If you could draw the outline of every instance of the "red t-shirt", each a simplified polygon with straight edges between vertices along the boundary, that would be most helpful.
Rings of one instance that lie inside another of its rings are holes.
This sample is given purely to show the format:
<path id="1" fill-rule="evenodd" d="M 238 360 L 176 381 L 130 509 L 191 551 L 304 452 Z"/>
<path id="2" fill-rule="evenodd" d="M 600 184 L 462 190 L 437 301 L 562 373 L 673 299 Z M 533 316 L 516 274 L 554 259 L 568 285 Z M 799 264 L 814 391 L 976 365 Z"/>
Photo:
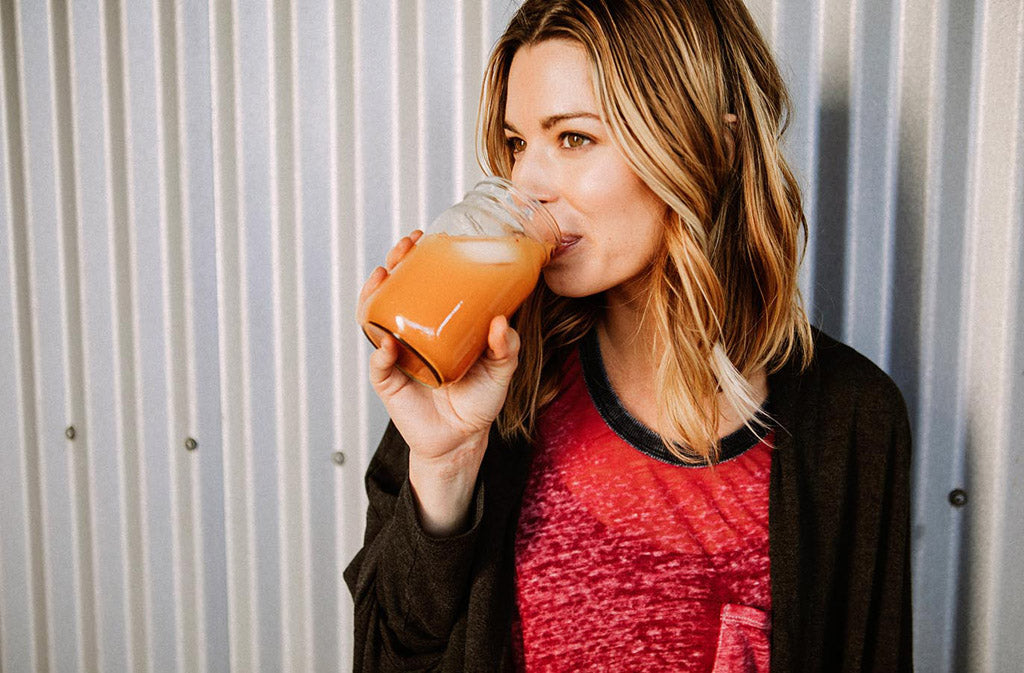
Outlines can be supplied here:
<path id="1" fill-rule="evenodd" d="M 517 531 L 515 552 L 518 617 L 515 626 L 520 668 L 528 673 L 566 671 L 761 673 L 768 671 L 770 614 L 768 498 L 772 434 L 761 440 L 746 428 L 721 440 L 723 461 L 712 468 L 679 465 L 654 434 L 626 412 L 607 383 L 595 337 L 590 336 L 567 364 L 563 392 L 543 413 Z"/>

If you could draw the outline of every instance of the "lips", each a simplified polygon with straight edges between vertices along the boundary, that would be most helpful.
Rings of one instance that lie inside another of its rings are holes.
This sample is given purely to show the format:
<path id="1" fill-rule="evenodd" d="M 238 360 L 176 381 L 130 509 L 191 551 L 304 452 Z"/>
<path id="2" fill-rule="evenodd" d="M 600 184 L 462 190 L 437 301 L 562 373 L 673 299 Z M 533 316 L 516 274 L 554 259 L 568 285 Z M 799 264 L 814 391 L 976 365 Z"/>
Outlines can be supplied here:
<path id="1" fill-rule="evenodd" d="M 580 236 L 569 234 L 563 234 L 560 244 L 555 250 L 552 256 L 552 259 L 556 258 L 564 254 L 575 246 L 581 238 Z"/>

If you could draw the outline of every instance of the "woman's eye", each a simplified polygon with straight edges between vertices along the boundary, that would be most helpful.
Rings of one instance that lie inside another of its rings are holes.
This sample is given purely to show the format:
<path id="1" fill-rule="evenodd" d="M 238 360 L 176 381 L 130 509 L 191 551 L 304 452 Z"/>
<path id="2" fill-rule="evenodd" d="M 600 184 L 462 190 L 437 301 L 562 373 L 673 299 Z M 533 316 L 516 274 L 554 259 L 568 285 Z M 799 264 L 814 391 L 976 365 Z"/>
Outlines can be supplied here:
<path id="1" fill-rule="evenodd" d="M 512 137 L 507 139 L 507 143 L 509 148 L 513 154 L 521 152 L 525 147 L 525 142 L 522 138 Z"/>
<path id="2" fill-rule="evenodd" d="M 590 143 L 592 141 L 587 136 L 576 133 L 564 133 L 562 139 L 563 147 L 573 149 L 581 147 Z"/>

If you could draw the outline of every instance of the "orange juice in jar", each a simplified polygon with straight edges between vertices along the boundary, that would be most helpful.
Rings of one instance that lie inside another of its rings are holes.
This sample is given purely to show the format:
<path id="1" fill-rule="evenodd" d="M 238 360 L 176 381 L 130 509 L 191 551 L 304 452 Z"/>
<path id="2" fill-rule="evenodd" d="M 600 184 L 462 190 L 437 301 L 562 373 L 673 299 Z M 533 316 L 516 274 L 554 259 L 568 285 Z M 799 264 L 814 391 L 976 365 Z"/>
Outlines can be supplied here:
<path id="1" fill-rule="evenodd" d="M 459 380 L 485 351 L 490 321 L 498 315 L 510 316 L 533 291 L 542 269 L 561 239 L 556 223 L 544 207 L 502 178 L 485 178 L 459 203 L 446 210 L 429 228 L 366 302 L 360 320 L 364 333 L 378 348 L 385 332 L 391 334 L 399 343 L 398 367 L 415 379 L 433 388 Z"/>

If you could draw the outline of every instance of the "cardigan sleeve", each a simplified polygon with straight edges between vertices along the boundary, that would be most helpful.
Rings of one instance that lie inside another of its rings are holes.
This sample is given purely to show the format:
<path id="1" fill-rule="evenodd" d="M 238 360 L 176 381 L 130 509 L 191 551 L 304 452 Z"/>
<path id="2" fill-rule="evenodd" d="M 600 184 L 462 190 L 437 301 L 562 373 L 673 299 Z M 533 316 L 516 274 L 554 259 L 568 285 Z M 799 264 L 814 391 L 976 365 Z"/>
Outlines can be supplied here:
<path id="1" fill-rule="evenodd" d="M 354 671 L 426 670 L 436 666 L 443 656 L 452 630 L 465 609 L 472 565 L 478 542 L 484 497 L 483 486 L 478 481 L 469 530 L 455 536 L 440 539 L 429 536 L 420 525 L 408 478 L 408 447 L 393 424 L 389 424 L 367 471 L 365 484 L 369 500 L 363 546 L 344 572 L 344 578 L 353 597 L 355 626 Z"/>
<path id="2" fill-rule="evenodd" d="M 907 410 L 902 396 L 893 383 L 887 396 L 891 411 L 884 461 L 887 468 L 878 494 L 877 555 L 874 562 L 873 590 L 867 603 L 866 630 L 861 670 L 911 672 L 913 668 L 911 581 L 911 484 L 911 433 Z"/>
<path id="3" fill-rule="evenodd" d="M 787 371 L 771 379 L 773 407 L 784 429 L 773 456 L 770 515 L 772 600 L 772 669 L 789 671 L 902 672 L 912 671 L 911 575 L 911 430 L 905 401 L 893 380 L 860 353 L 820 333 L 816 335 L 814 363 L 804 372 Z"/>
<path id="4" fill-rule="evenodd" d="M 823 513 L 828 513 L 831 542 L 824 546 L 831 558 L 818 557 L 823 566 L 831 566 L 829 621 L 823 659 L 832 670 L 887 673 L 912 671 L 911 576 L 910 572 L 911 494 L 910 482 L 911 443 L 909 419 L 905 402 L 895 383 L 875 367 L 847 368 L 852 389 L 849 396 L 851 423 L 843 433 L 843 422 L 832 426 L 834 448 L 845 444 L 843 450 L 833 450 L 831 468 L 843 463 L 841 470 L 828 469 L 820 475 L 827 492 L 817 503 Z M 839 367 L 832 374 L 842 376 L 845 372 Z"/>

